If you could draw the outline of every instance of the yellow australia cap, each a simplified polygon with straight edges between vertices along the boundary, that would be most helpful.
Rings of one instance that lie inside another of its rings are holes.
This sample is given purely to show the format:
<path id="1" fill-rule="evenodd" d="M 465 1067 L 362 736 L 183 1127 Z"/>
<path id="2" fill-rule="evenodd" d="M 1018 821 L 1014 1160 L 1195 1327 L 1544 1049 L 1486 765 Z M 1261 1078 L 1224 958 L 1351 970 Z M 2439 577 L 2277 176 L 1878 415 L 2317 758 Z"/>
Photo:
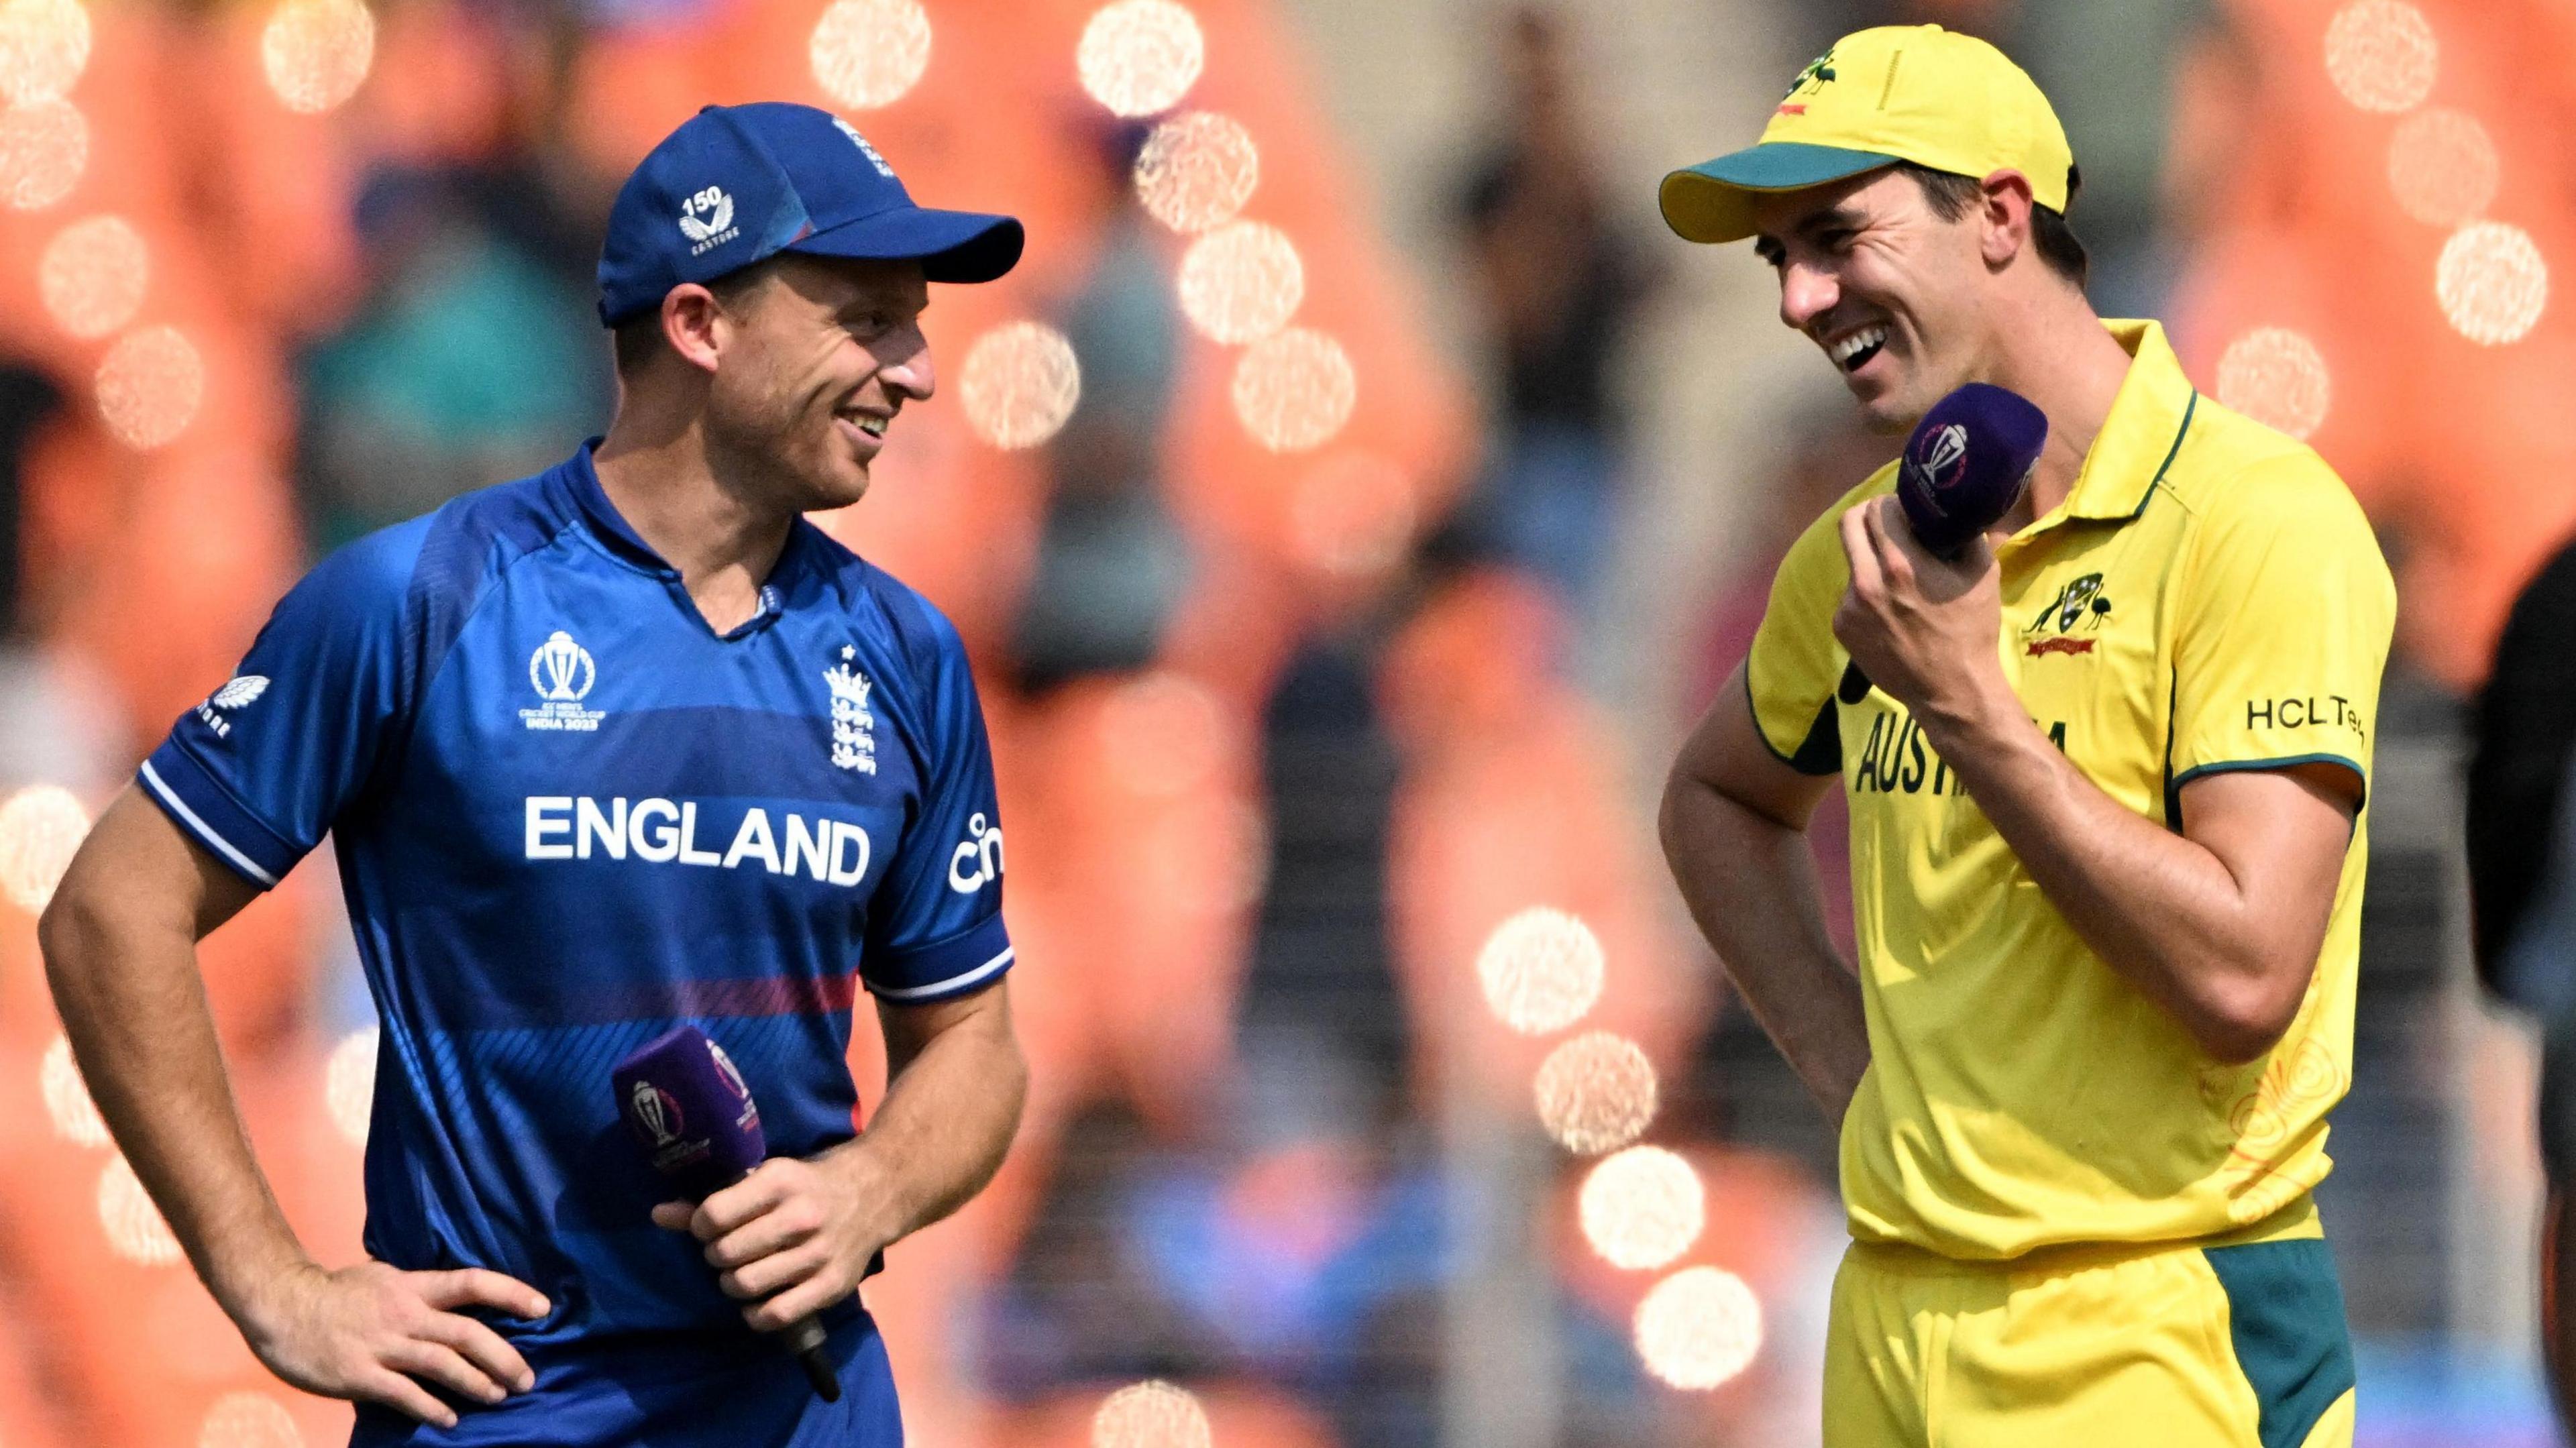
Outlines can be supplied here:
<path id="1" fill-rule="evenodd" d="M 1981 179 L 1999 169 L 2013 168 L 2028 177 L 2036 203 L 2064 213 L 2072 192 L 2074 161 L 2063 128 L 2046 98 L 2023 70 L 1988 42 L 1930 25 L 1877 27 L 1846 35 L 1800 73 L 1755 145 L 1667 175 L 1659 188 L 1661 212 L 1674 231 L 1689 241 L 1723 244 L 1753 235 L 1753 194 L 1799 190 L 1902 161 Z"/>

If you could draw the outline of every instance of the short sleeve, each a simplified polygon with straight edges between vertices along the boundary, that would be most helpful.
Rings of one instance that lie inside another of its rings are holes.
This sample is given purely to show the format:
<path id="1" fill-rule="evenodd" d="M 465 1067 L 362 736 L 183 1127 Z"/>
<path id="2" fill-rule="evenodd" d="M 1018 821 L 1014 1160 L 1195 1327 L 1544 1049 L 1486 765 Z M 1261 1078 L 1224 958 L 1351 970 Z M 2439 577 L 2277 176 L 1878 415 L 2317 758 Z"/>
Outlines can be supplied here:
<path id="1" fill-rule="evenodd" d="M 1839 534 L 1839 519 L 1849 507 L 1889 489 L 1893 468 L 1881 471 L 1835 504 L 1800 535 L 1780 565 L 1743 669 L 1756 728 L 1768 748 L 1790 766 L 1808 775 L 1835 774 L 1841 767 L 1836 696 L 1848 657 L 1832 634 L 1832 617 L 1848 584 L 1849 570 Z"/>
<path id="2" fill-rule="evenodd" d="M 872 899 L 861 972 L 870 991 L 882 1000 L 918 1004 L 970 994 L 991 984 L 1010 968 L 1014 957 L 1001 912 L 1004 849 L 986 726 L 962 644 L 946 621 L 925 607 L 936 629 L 925 679 L 925 757 L 918 812 L 905 831 L 896 856 Z"/>
<path id="3" fill-rule="evenodd" d="M 281 600 L 231 679 L 184 715 L 137 771 L 143 789 L 192 837 L 244 877 L 263 887 L 274 886 L 316 844 L 364 789 L 402 713 L 404 602 L 419 529 L 407 526 L 364 538 L 324 560 Z"/>
<path id="4" fill-rule="evenodd" d="M 2396 590 L 2369 524 L 2341 481 L 2312 452 L 2303 451 L 2255 466 L 2233 481 L 2197 526 L 2174 650 L 2173 715 L 2168 774 L 2169 818 L 2179 827 L 2179 790 L 2193 778 L 2212 772 L 2326 763 L 2348 769 L 2366 793 L 2379 688 L 2395 622 Z"/>

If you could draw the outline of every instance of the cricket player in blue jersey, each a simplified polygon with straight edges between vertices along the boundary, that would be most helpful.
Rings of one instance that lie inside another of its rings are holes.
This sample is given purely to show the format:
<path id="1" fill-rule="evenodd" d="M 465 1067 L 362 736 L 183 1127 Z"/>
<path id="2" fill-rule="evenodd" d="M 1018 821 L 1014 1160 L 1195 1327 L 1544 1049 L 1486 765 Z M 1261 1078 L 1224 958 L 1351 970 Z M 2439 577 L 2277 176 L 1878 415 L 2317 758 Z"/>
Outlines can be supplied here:
<path id="1" fill-rule="evenodd" d="M 884 1349 L 854 1290 L 877 1250 L 955 1209 L 990 1180 L 1017 1125 L 1027 1078 L 1008 1009 L 1002 837 L 981 710 L 957 633 L 931 605 L 800 517 L 857 501 L 900 410 L 932 396 L 926 283 L 989 281 L 1016 264 L 1024 239 L 1015 219 L 917 208 L 882 157 L 849 125 L 804 105 L 756 104 L 701 111 L 645 158 L 617 198 L 599 271 L 601 319 L 615 331 L 621 402 L 610 432 L 543 474 L 466 496 L 331 555 L 284 598 L 233 679 L 184 716 L 96 825 L 40 924 L 48 975 L 79 1064 L 112 1131 L 208 1287 L 267 1367 L 297 1387 L 358 1402 L 357 1444 L 897 1445 L 902 1436 Z M 198 977 L 194 946 L 330 833 L 382 1036 L 365 1165 L 367 1260 L 334 1269 L 310 1258 L 279 1211 L 245 1138 Z M 698 1206 L 670 1202 L 616 1116 L 608 1071 L 629 1050 L 685 1020 L 718 1041 L 754 1090 L 773 1158 Z M 859 989 L 875 997 L 891 1079 L 863 1134 L 846 1053 Z M 825 1404 L 770 1333 L 819 1313 L 845 1395 Z"/>

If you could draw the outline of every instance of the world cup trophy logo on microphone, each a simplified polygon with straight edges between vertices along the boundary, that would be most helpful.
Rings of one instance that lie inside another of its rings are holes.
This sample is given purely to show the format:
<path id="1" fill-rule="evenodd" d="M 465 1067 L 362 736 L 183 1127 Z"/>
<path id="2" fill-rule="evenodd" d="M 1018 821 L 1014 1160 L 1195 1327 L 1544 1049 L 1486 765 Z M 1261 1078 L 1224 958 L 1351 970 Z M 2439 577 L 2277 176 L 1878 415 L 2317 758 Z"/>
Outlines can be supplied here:
<path id="1" fill-rule="evenodd" d="M 630 1117 L 650 1138 L 649 1144 L 657 1149 L 679 1139 L 683 1126 L 679 1103 L 648 1080 L 634 1082 L 630 1095 Z"/>
<path id="2" fill-rule="evenodd" d="M 1930 431 L 1917 448 L 1910 450 L 1904 465 L 1924 502 L 1937 512 L 1946 513 L 1941 496 L 1956 485 L 1964 474 L 1968 455 L 1967 429 L 1962 424 L 1952 423 Z"/>
<path id="3" fill-rule="evenodd" d="M 759 1130 L 758 1108 L 747 1083 L 736 1066 L 720 1046 L 711 1039 L 706 1044 L 720 1079 L 730 1088 L 741 1103 L 741 1110 L 736 1119 L 736 1126 L 754 1131 Z"/>

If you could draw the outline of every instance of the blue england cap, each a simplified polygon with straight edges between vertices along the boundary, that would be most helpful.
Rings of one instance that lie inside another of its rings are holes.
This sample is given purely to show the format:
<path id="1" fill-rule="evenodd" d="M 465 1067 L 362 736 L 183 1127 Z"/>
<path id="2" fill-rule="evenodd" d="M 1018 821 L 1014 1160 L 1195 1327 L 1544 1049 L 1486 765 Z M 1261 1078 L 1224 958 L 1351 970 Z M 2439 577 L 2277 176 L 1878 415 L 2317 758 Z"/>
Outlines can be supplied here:
<path id="1" fill-rule="evenodd" d="M 625 182 L 612 209 L 598 272 L 600 319 L 610 327 L 658 306 L 671 288 L 685 282 L 705 283 L 784 251 L 832 257 L 920 261 L 930 281 L 972 283 L 997 279 L 1015 266 L 1025 244 L 1022 224 L 1012 217 L 922 208 L 914 203 L 889 164 L 855 128 L 827 111 L 797 103 L 763 102 L 704 108 L 656 146 Z"/>

